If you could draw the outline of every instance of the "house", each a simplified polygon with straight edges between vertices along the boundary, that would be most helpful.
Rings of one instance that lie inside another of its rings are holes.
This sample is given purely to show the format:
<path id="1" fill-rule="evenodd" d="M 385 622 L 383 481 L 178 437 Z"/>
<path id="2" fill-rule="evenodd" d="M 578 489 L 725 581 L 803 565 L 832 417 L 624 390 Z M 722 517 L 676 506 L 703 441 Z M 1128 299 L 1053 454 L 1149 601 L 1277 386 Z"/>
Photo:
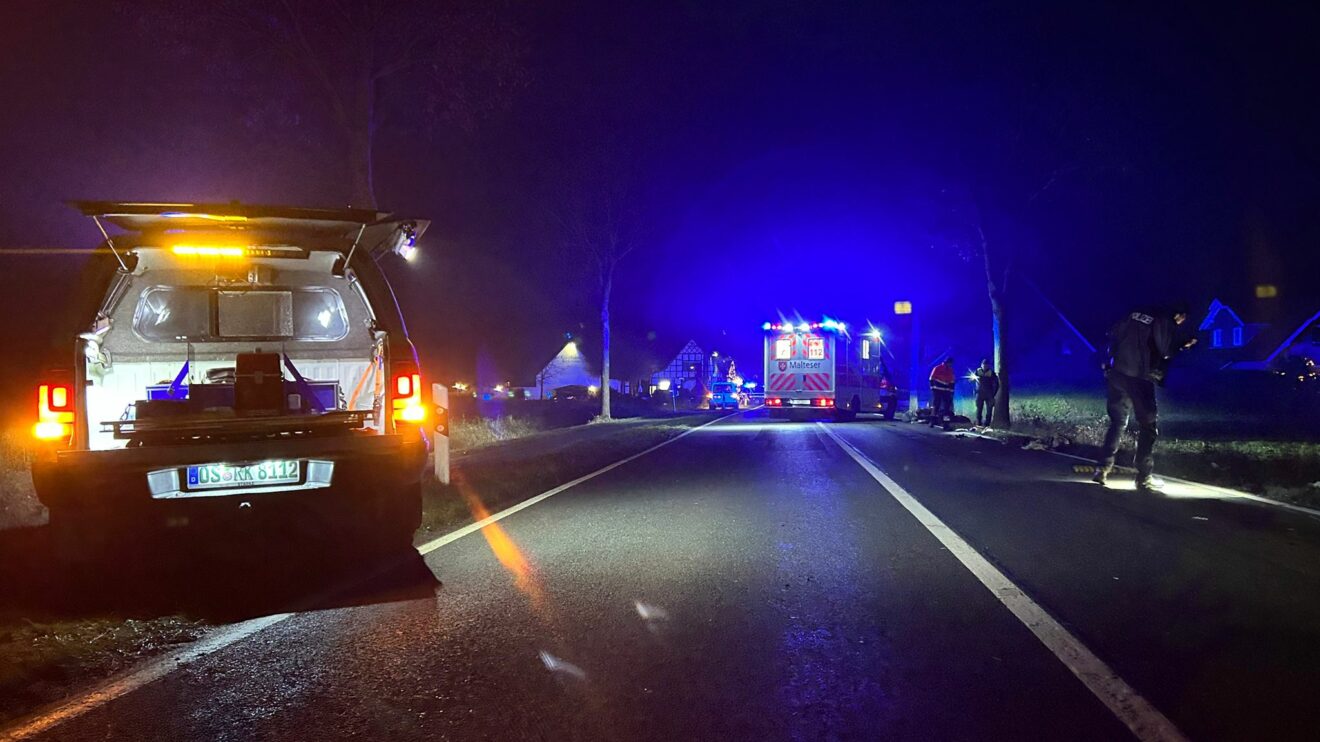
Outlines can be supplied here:
<path id="1" fill-rule="evenodd" d="M 1320 311 L 1300 318 L 1294 317 L 1293 321 L 1275 323 L 1263 326 L 1245 347 L 1244 357 L 1224 367 L 1233 370 L 1264 370 L 1278 367 L 1293 359 L 1307 359 L 1320 362 Z"/>
<path id="2" fill-rule="evenodd" d="M 1197 339 L 1202 348 L 1217 351 L 1227 351 L 1248 346 L 1260 331 L 1268 327 L 1268 323 L 1246 323 L 1233 309 L 1216 298 L 1210 305 L 1204 318 L 1197 328 Z"/>
<path id="3" fill-rule="evenodd" d="M 662 381 L 667 382 L 670 388 L 691 390 L 708 379 L 708 366 L 709 360 L 703 350 L 693 340 L 689 340 L 665 367 L 651 375 L 650 382 L 653 387 L 663 387 Z"/>
<path id="4" fill-rule="evenodd" d="M 556 389 L 567 386 L 599 387 L 601 377 L 588 362 L 586 356 L 577 340 L 568 340 L 547 363 L 534 373 L 531 384 L 514 387 L 514 391 L 527 399 L 551 399 Z"/>

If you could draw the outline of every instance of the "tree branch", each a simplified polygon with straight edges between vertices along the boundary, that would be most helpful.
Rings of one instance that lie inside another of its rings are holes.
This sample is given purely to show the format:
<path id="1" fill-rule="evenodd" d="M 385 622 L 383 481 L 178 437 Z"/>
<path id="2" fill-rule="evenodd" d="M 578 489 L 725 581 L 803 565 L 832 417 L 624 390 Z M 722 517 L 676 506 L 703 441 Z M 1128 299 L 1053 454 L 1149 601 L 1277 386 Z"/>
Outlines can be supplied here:
<path id="1" fill-rule="evenodd" d="M 342 126 L 351 130 L 352 124 L 340 92 L 333 82 L 317 54 L 307 38 L 298 19 L 298 15 L 288 0 L 280 0 L 291 22 L 295 39 L 302 52 L 302 56 L 290 54 L 293 59 L 303 65 L 321 84 L 330 98 L 333 109 Z"/>

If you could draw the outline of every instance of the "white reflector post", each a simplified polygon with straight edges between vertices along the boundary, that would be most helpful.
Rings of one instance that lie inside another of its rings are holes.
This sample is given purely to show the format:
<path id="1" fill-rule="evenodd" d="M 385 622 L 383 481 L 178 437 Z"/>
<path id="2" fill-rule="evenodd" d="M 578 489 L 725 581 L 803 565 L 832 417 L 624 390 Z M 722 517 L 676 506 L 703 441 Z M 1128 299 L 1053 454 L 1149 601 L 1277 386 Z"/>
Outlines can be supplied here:
<path id="1" fill-rule="evenodd" d="M 436 410 L 435 418 L 436 422 L 434 444 L 434 468 L 436 479 L 442 484 L 450 484 L 449 427 L 449 415 L 448 386 L 434 382 L 432 400 Z"/>

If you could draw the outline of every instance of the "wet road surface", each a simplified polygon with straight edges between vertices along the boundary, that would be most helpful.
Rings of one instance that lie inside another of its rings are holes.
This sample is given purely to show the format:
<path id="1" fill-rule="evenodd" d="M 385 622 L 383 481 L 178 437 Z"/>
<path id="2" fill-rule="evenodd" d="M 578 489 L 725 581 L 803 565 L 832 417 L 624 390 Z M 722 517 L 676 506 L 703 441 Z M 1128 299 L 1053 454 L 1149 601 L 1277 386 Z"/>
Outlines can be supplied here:
<path id="1" fill-rule="evenodd" d="M 750 413 L 710 426 L 429 553 L 416 589 L 302 611 L 47 731 L 43 740 L 136 739 L 1125 739 L 1129 729 L 925 527 L 816 424 L 776 422 Z M 1320 719 L 1320 520 L 1254 503 L 1202 499 L 1190 488 L 1159 498 L 1087 484 L 1066 459 L 896 423 L 864 421 L 829 426 L 992 563 L 1191 739 L 1313 738 Z"/>

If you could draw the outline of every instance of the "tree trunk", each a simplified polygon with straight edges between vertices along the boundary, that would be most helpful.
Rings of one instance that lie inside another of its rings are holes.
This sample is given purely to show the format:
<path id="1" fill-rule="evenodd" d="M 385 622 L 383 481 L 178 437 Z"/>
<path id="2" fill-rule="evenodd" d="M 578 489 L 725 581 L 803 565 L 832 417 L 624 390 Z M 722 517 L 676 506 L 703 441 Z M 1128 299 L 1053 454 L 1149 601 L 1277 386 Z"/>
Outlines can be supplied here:
<path id="1" fill-rule="evenodd" d="M 357 208 L 374 209 L 378 207 L 374 187 L 374 137 L 377 125 L 375 100 L 376 86 L 373 77 L 373 59 L 368 51 L 355 87 L 350 121 L 345 132 L 348 138 L 351 197 L 350 205 Z"/>
<path id="2" fill-rule="evenodd" d="M 611 370 L 610 366 L 611 350 L 610 305 L 613 265 L 605 271 L 602 282 L 601 316 L 602 334 L 602 367 L 601 390 L 601 419 L 611 420 Z"/>
<path id="3" fill-rule="evenodd" d="M 1008 343 L 1005 329 L 1006 295 L 1011 263 L 1006 263 L 1001 275 L 997 277 L 991 256 L 990 247 L 983 228 L 978 225 L 977 229 L 986 277 L 988 293 L 992 312 L 992 332 L 995 370 L 999 378 L 999 389 L 995 401 L 992 427 L 1000 429 L 1010 429 L 1012 425 L 1010 409 L 1011 383 L 1010 378 L 1010 355 L 1007 348 Z"/>
<path id="4" fill-rule="evenodd" d="M 356 208 L 375 209 L 377 205 L 375 196 L 371 161 L 373 148 L 370 133 L 365 131 L 355 131 L 350 133 L 349 153 L 351 198 L 349 205 Z"/>
<path id="5" fill-rule="evenodd" d="M 1011 390 L 1009 357 L 1006 347 L 1004 328 L 1005 302 L 1002 286 L 996 291 L 992 290 L 990 296 L 992 312 L 992 328 L 994 347 L 994 363 L 999 379 L 999 387 L 995 402 L 992 427 L 1004 429 L 1011 429 L 1010 396 Z"/>

